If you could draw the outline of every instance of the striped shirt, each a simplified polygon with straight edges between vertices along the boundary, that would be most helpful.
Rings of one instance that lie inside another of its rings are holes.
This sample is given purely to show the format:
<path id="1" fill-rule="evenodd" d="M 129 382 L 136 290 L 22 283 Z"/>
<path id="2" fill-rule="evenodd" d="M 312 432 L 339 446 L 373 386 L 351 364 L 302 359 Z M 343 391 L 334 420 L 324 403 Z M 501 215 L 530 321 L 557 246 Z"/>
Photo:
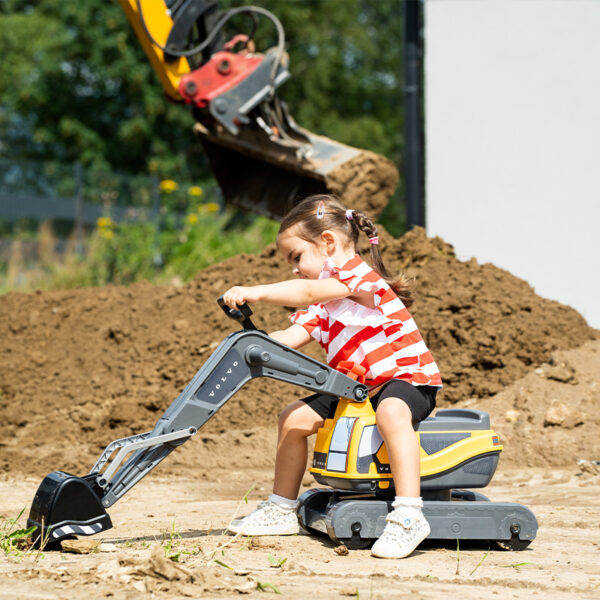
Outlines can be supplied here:
<path id="1" fill-rule="evenodd" d="M 300 310 L 290 316 L 291 322 L 301 325 L 325 349 L 329 365 L 371 387 L 376 387 L 392 379 L 404 380 L 416 386 L 425 385 L 441 387 L 442 383 L 438 368 L 413 319 L 403 303 L 381 276 L 357 254 L 341 267 L 335 266 L 330 258 L 325 263 L 318 279 L 334 277 L 340 280 L 353 292 L 364 291 L 373 293 L 374 309 L 345 298 L 311 305 L 305 310 Z"/>

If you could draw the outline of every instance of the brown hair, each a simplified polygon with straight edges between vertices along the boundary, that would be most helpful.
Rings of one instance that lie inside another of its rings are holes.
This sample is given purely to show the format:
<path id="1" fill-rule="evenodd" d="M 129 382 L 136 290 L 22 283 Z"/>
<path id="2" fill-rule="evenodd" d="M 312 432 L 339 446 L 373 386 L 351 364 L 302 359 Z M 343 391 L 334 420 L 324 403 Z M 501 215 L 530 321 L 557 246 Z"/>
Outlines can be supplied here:
<path id="1" fill-rule="evenodd" d="M 295 205 L 282 220 L 279 230 L 279 235 L 293 226 L 298 226 L 298 236 L 312 244 L 325 230 L 334 230 L 344 234 L 355 249 L 361 230 L 370 239 L 377 236 L 377 229 L 373 222 L 363 213 L 357 210 L 351 210 L 351 220 L 347 216 L 347 210 L 335 196 L 323 194 L 317 194 L 306 198 Z M 406 307 L 410 307 L 414 302 L 410 288 L 409 278 L 402 274 L 392 278 L 384 265 L 378 244 L 370 244 L 370 256 L 373 267 L 390 286 L 402 301 Z"/>

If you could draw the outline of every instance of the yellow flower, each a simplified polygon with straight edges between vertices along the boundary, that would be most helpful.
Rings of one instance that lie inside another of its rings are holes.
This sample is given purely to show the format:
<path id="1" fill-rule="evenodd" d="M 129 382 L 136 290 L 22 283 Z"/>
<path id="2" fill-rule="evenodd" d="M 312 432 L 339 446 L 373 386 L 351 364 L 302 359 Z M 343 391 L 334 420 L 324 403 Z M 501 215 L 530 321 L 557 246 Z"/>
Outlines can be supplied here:
<path id="1" fill-rule="evenodd" d="M 190 186 L 188 189 L 188 193 L 190 196 L 201 197 L 204 193 L 201 187 L 199 186 Z"/>
<path id="2" fill-rule="evenodd" d="M 170 193 L 178 189 L 178 185 L 175 181 L 168 179 L 164 180 L 162 180 L 159 185 L 159 189 L 163 192 Z"/>
<path id="3" fill-rule="evenodd" d="M 108 217 L 101 217 L 97 219 L 97 226 L 101 229 L 109 228 L 114 226 L 115 224 L 113 220 Z"/>
<path id="4" fill-rule="evenodd" d="M 214 202 L 210 202 L 205 205 L 208 212 L 215 212 L 219 211 L 219 207 L 220 208 L 218 204 Z"/>
<path id="5" fill-rule="evenodd" d="M 108 240 L 109 240 L 113 239 L 114 235 L 113 231 L 109 229 L 100 229 L 100 235 L 104 238 Z"/>
<path id="6" fill-rule="evenodd" d="M 198 222 L 198 215 L 194 214 L 188 214 L 186 218 L 187 223 L 192 224 L 194 224 Z"/>

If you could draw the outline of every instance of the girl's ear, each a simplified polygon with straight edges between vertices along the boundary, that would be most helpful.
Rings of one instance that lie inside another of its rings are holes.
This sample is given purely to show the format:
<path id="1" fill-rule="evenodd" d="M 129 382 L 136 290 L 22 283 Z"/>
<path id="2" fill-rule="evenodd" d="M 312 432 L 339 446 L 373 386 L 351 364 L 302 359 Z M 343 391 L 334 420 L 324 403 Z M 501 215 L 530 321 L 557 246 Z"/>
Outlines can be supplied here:
<path id="1" fill-rule="evenodd" d="M 334 233 L 330 230 L 324 230 L 321 235 L 321 239 L 324 244 L 327 251 L 331 252 L 335 251 L 337 239 Z"/>

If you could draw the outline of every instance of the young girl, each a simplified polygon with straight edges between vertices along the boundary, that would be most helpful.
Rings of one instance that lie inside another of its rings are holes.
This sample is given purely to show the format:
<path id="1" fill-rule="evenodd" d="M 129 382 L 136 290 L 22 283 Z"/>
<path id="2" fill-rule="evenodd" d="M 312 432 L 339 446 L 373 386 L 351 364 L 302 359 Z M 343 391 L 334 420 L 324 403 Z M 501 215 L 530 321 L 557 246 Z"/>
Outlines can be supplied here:
<path id="1" fill-rule="evenodd" d="M 277 238 L 277 247 L 290 264 L 297 279 L 272 284 L 230 288 L 222 298 L 231 309 L 246 302 L 267 302 L 272 304 L 309 306 L 290 316 L 292 327 L 269 334 L 275 339 L 297 350 L 314 338 L 324 347 L 329 365 L 343 372 L 350 372 L 369 387 L 370 400 L 376 412 L 377 426 L 386 444 L 395 487 L 396 496 L 383 533 L 372 548 L 372 555 L 385 558 L 401 558 L 409 555 L 429 535 L 430 527 L 423 515 L 420 493 L 420 452 L 413 426 L 429 415 L 434 408 L 437 389 L 441 387 L 441 378 L 437 367 L 407 309 L 413 303 L 405 279 L 391 280 L 382 261 L 375 226 L 363 213 L 345 208 L 336 198 L 326 195 L 314 195 L 295 205 L 282 222 Z M 252 513 L 231 523 L 228 530 L 246 535 L 286 535 L 300 532 L 296 515 L 297 497 L 307 462 L 307 437 L 317 432 L 326 418 L 334 416 L 337 398 L 323 394 L 315 394 L 286 406 L 280 417 L 273 494 Z M 373 269 L 355 252 L 360 231 L 369 237 Z"/>

